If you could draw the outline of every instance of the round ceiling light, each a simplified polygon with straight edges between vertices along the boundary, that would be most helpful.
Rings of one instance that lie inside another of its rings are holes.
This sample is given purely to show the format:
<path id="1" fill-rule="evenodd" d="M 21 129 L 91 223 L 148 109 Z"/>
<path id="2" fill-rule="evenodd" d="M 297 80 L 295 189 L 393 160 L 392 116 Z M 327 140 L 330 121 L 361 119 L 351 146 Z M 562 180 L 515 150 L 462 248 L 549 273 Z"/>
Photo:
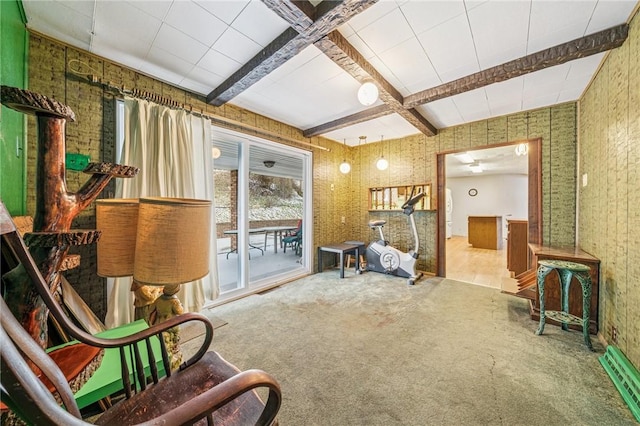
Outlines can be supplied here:
<path id="1" fill-rule="evenodd" d="M 344 162 L 340 164 L 339 169 L 341 173 L 346 174 L 350 172 L 351 168 L 350 164 L 345 160 Z"/>
<path id="2" fill-rule="evenodd" d="M 359 89 L 357 94 L 359 102 L 364 105 L 367 106 L 374 104 L 377 101 L 379 93 L 377 86 L 371 81 L 366 81 L 368 82 L 363 83 Z"/>
<path id="3" fill-rule="evenodd" d="M 376 165 L 377 169 L 382 171 L 387 169 L 389 165 L 388 161 L 383 157 L 381 157 L 376 163 Z"/>

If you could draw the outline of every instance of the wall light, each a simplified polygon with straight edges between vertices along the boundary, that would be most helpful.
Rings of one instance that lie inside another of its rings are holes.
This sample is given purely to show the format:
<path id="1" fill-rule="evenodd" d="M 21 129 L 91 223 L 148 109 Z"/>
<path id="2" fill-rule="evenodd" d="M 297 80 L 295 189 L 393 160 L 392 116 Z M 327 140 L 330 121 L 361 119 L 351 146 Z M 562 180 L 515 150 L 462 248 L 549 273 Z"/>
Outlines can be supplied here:
<path id="1" fill-rule="evenodd" d="M 275 163 L 275 161 L 271 160 L 265 160 L 263 163 L 265 167 L 270 168 L 274 167 Z"/>
<path id="2" fill-rule="evenodd" d="M 524 143 L 520 144 L 518 144 L 515 148 L 515 152 L 517 156 L 522 156 L 527 155 L 528 149 L 528 144 Z"/>
<path id="3" fill-rule="evenodd" d="M 359 89 L 357 94 L 359 102 L 363 105 L 368 106 L 373 104 L 377 101 L 379 93 L 377 86 L 371 81 L 365 81 Z"/>
<path id="4" fill-rule="evenodd" d="M 215 147 L 213 147 L 212 150 L 212 157 L 213 159 L 217 159 L 221 156 L 221 152 L 219 148 Z"/>

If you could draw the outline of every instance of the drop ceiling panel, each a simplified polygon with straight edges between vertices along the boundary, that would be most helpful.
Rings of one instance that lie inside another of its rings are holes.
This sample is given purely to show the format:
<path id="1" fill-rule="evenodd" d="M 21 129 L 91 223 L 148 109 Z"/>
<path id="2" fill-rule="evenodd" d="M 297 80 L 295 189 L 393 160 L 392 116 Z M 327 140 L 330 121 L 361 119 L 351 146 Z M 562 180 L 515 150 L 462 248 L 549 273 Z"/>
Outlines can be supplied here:
<path id="1" fill-rule="evenodd" d="M 96 5 L 96 12 L 95 27 L 96 39 L 101 40 L 105 44 L 111 44 L 108 39 L 113 38 L 121 40 L 129 49 L 140 50 L 135 48 L 138 43 L 151 46 L 162 24 L 162 20 L 140 10 L 132 4 L 126 3 L 119 3 L 116 5 L 99 1 Z M 131 40 L 136 40 L 136 43 L 131 43 Z"/>
<path id="2" fill-rule="evenodd" d="M 599 0 L 592 17 L 587 28 L 587 34 L 589 34 L 609 28 L 620 23 L 626 22 L 637 3 L 636 1 L 611 1 Z"/>
<path id="3" fill-rule="evenodd" d="M 465 6 L 463 0 L 451 0 L 449 1 L 432 1 L 425 5 L 420 2 L 406 2 L 401 6 L 401 10 L 416 35 L 419 34 L 448 22 L 450 20 L 462 16 L 466 19 Z"/>
<path id="4" fill-rule="evenodd" d="M 387 68 L 396 70 L 393 74 L 402 86 L 412 85 L 416 82 L 422 82 L 425 86 L 438 80 L 432 65 L 419 42 L 416 38 L 411 38 L 379 54 L 379 59 L 384 63 Z M 403 63 L 409 65 L 404 67 L 397 67 L 396 63 Z"/>
<path id="5" fill-rule="evenodd" d="M 397 8 L 397 4 L 392 1 L 379 1 L 368 8 L 350 19 L 348 23 L 352 30 L 358 32 Z"/>
<path id="6" fill-rule="evenodd" d="M 259 44 L 230 26 L 216 42 L 213 46 L 214 49 L 226 56 L 240 63 L 246 63 L 258 53 L 262 48 Z"/>
<path id="7" fill-rule="evenodd" d="M 475 51 L 474 41 L 469 27 L 466 15 L 459 15 L 427 31 L 420 33 L 417 37 L 424 49 L 428 54 L 431 62 L 442 82 L 448 82 L 480 71 Z M 442 43 L 445 39 L 448 43 Z"/>
<path id="8" fill-rule="evenodd" d="M 196 3 L 184 1 L 179 1 L 173 3 L 164 21 L 173 27 L 203 44 L 208 47 L 212 46 L 225 31 L 228 26 L 221 20 L 213 15 Z"/>
<path id="9" fill-rule="evenodd" d="M 415 108 L 434 125 L 439 128 L 443 128 L 463 123 L 463 119 L 452 98 L 444 98 Z"/>
<path id="10" fill-rule="evenodd" d="M 497 2 L 488 1 L 468 11 L 468 16 L 479 62 L 481 69 L 489 68 L 526 55 L 526 47 L 529 22 L 529 11 L 530 3 L 523 1 Z"/>
<path id="11" fill-rule="evenodd" d="M 173 0 L 153 0 L 149 1 L 143 0 L 135 0 L 127 2 L 129 4 L 142 11 L 149 15 L 153 16 L 160 20 L 164 19 L 173 3 Z M 120 2 L 105 2 L 116 8 L 120 7 Z"/>
<path id="12" fill-rule="evenodd" d="M 249 4 L 249 0 L 218 1 L 204 0 L 196 0 L 195 3 L 206 10 L 210 13 L 229 25 L 234 21 L 245 7 Z"/>
<path id="13" fill-rule="evenodd" d="M 242 64 L 232 59 L 213 49 L 209 49 L 203 56 L 197 64 L 197 67 L 222 77 L 227 77 L 240 68 Z M 209 86 L 212 86 L 211 82 Z M 210 89 L 207 93 L 211 91 Z"/>
<path id="14" fill-rule="evenodd" d="M 163 23 L 154 41 L 153 46 L 156 51 L 161 50 L 169 53 L 173 56 L 181 59 L 189 64 L 194 65 L 200 61 L 200 60 L 208 50 L 208 46 L 205 45 L 166 23 Z M 157 54 L 153 56 L 158 60 L 167 65 L 171 63 L 161 59 Z"/>
<path id="15" fill-rule="evenodd" d="M 405 41 L 414 36 L 413 32 L 409 26 L 404 16 L 397 7 L 371 24 L 359 31 L 359 33 L 364 42 L 378 55 L 395 46 Z"/>
<path id="16" fill-rule="evenodd" d="M 580 8 L 576 8 L 574 3 L 566 1 L 545 2 L 535 1 L 531 5 L 531 13 L 529 33 L 529 40 L 527 50 L 528 54 L 549 48 L 556 44 L 558 40 L 573 40 L 586 35 L 586 31 L 589 20 L 593 13 L 597 1 L 583 1 Z"/>
<path id="17" fill-rule="evenodd" d="M 32 2 L 24 2 L 25 13 L 28 17 L 27 27 L 55 38 L 66 43 L 88 50 L 91 42 L 91 32 L 93 27 L 92 16 L 84 13 L 90 13 L 89 8 L 83 9 L 82 13 L 78 12 L 78 8 L 71 8 L 63 3 L 58 3 L 56 8 L 50 11 L 40 7 L 43 5 Z"/>
<path id="18" fill-rule="evenodd" d="M 287 23 L 277 15 L 269 10 L 261 1 L 251 1 L 242 11 L 238 17 L 232 22 L 232 27 L 263 47 L 268 45 L 274 39 L 288 28 Z"/>
<path id="19" fill-rule="evenodd" d="M 341 142 L 345 141 L 348 145 L 353 146 L 358 145 L 359 141 L 358 136 L 367 136 L 367 143 L 375 142 L 379 142 L 382 136 L 385 140 L 399 138 L 413 134 L 417 132 L 415 128 L 406 122 L 403 118 L 396 114 L 392 114 L 387 116 L 354 125 L 346 129 L 335 130 L 327 133 L 325 137 Z"/>
<path id="20" fill-rule="evenodd" d="M 464 122 L 471 122 L 486 118 L 490 116 L 490 111 L 485 88 L 480 88 L 475 90 L 463 93 L 455 96 L 451 98 L 455 104 Z"/>

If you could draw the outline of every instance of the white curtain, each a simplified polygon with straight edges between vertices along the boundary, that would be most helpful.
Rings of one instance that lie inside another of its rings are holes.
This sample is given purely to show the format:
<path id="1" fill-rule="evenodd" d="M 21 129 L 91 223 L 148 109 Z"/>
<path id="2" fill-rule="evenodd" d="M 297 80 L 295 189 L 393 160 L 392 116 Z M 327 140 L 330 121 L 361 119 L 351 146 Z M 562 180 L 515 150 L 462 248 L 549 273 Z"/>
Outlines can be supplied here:
<path id="1" fill-rule="evenodd" d="M 131 198 L 154 196 L 206 199 L 213 201 L 213 169 L 212 164 L 211 125 L 209 120 L 190 114 L 183 110 L 176 110 L 146 101 L 129 98 L 125 98 L 125 135 L 121 159 L 122 164 L 139 167 L 141 172 L 134 178 L 117 180 L 116 197 Z M 178 296 L 182 302 L 185 312 L 199 312 L 205 301 L 205 290 L 210 299 L 215 299 L 219 293 L 216 254 L 215 208 L 212 204 L 212 227 L 210 249 L 210 272 L 208 276 L 200 280 L 182 285 Z M 133 295 L 130 290 L 131 278 L 116 278 L 109 299 L 105 324 L 109 328 L 125 324 L 134 320 Z"/>

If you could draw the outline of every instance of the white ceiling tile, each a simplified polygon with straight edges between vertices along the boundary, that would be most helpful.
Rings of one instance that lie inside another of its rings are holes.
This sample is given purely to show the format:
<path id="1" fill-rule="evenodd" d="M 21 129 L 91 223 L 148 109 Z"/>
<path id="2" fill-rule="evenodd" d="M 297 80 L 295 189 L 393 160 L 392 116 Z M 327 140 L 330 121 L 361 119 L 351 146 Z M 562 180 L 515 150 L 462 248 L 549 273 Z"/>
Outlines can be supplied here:
<path id="1" fill-rule="evenodd" d="M 279 35 L 288 28 L 288 24 L 281 18 L 270 10 L 260 1 L 251 1 L 247 6 L 234 21 L 231 26 L 264 48 Z"/>
<path id="2" fill-rule="evenodd" d="M 412 28 L 415 34 L 419 34 L 424 32 L 457 17 L 463 16 L 466 22 L 466 12 L 463 0 L 446 0 L 444 1 L 408 1 L 401 6 L 401 10 Z"/>
<path id="3" fill-rule="evenodd" d="M 197 67 L 207 70 L 220 76 L 227 77 L 231 75 L 241 67 L 241 63 L 232 59 L 213 49 L 209 49 L 203 56 L 197 64 Z"/>
<path id="4" fill-rule="evenodd" d="M 586 33 L 589 34 L 597 32 L 626 22 L 630 15 L 633 11 L 637 3 L 637 0 L 628 0 L 620 1 L 608 0 L 606 1 L 600 0 L 597 5 L 592 18 L 589 23 Z"/>
<path id="5" fill-rule="evenodd" d="M 348 21 L 348 25 L 352 28 L 353 31 L 360 31 L 360 30 L 383 17 L 392 11 L 396 10 L 398 7 L 397 3 L 389 1 L 379 1 L 362 12 L 353 17 Z"/>
<path id="6" fill-rule="evenodd" d="M 164 19 L 170 8 L 174 0 L 134 0 L 127 3 L 140 10 L 161 20 Z M 109 4 L 114 3 L 110 1 Z"/>
<path id="7" fill-rule="evenodd" d="M 148 61 L 144 61 L 140 67 L 140 71 L 149 75 L 151 75 L 160 80 L 171 84 L 178 85 L 189 71 L 185 67 L 175 66 L 174 68 L 178 70 L 177 72 L 170 70 L 165 63 L 160 63 L 162 62 L 155 63 Z M 180 62 L 181 60 L 165 53 L 164 55 L 156 49 L 156 53 L 167 61 L 175 58 L 175 62 Z"/>
<path id="8" fill-rule="evenodd" d="M 468 12 L 472 35 L 475 43 L 478 58 L 481 69 L 486 69 L 526 55 L 526 48 L 529 19 L 529 11 L 530 3 L 526 1 L 514 1 L 508 2 L 488 1 L 472 9 Z"/>
<path id="9" fill-rule="evenodd" d="M 497 83 L 492 84 L 485 87 L 485 91 L 487 95 L 487 98 L 491 104 L 491 102 L 496 102 L 501 99 L 507 98 L 515 94 L 519 97 L 522 93 L 524 82 L 524 76 L 523 76 Z"/>
<path id="10" fill-rule="evenodd" d="M 122 41 L 121 49 L 126 50 L 137 50 L 134 45 L 138 43 L 149 45 L 153 42 L 162 24 L 161 20 L 135 7 L 131 3 L 119 2 L 114 5 L 110 2 L 96 2 L 96 15 L 94 31 L 97 37 L 104 38 L 108 38 L 112 37 Z M 136 43 L 131 43 L 131 40 L 136 40 Z"/>
<path id="11" fill-rule="evenodd" d="M 438 128 L 443 128 L 452 126 L 463 122 L 463 119 L 458 110 L 455 104 L 451 98 L 445 98 L 416 107 L 419 112 L 429 120 L 432 124 Z"/>
<path id="12" fill-rule="evenodd" d="M 229 26 L 226 23 L 214 16 L 205 9 L 193 2 L 189 1 L 178 1 L 173 3 L 164 21 L 173 27 L 204 44 L 209 47 L 213 45 Z"/>
<path id="13" fill-rule="evenodd" d="M 433 80 L 438 78 L 429 59 L 426 55 L 419 42 L 414 38 L 410 38 L 404 42 L 386 51 L 379 54 L 379 58 L 385 65 L 388 69 L 395 69 L 394 76 L 400 81 L 403 86 L 408 86 L 426 80 Z M 398 62 L 406 65 L 402 67 L 397 67 Z"/>
<path id="14" fill-rule="evenodd" d="M 363 41 L 378 55 L 386 50 L 399 44 L 414 36 L 413 32 L 399 9 L 395 9 L 361 30 L 359 33 Z M 393 29 L 391 32 L 389 29 Z"/>
<path id="15" fill-rule="evenodd" d="M 250 0 L 226 0 L 222 1 L 200 0 L 195 0 L 196 3 L 227 24 L 231 24 L 248 4 L 249 4 Z"/>
<path id="16" fill-rule="evenodd" d="M 307 47 L 295 56 L 284 63 L 269 74 L 270 78 L 276 81 L 285 78 L 290 74 L 295 72 L 309 62 L 313 61 L 319 56 L 324 56 L 323 53 L 312 44 Z"/>
<path id="17" fill-rule="evenodd" d="M 552 94 L 542 94 L 539 96 L 532 98 L 524 98 L 522 102 L 522 107 L 526 110 L 530 110 L 549 106 L 553 105 L 557 103 L 558 93 L 554 93 Z M 502 115 L 519 111 L 520 109 L 513 108 L 505 112 L 498 111 Z"/>
<path id="18" fill-rule="evenodd" d="M 42 33 L 47 34 L 59 40 L 74 46 L 79 47 L 88 51 L 91 40 L 91 32 L 93 28 L 92 17 L 86 15 L 68 7 L 62 3 L 56 8 L 49 9 L 43 8 L 41 2 L 24 2 L 25 9 L 25 13 L 28 13 L 27 27 Z"/>
<path id="19" fill-rule="evenodd" d="M 165 51 L 192 64 L 197 64 L 208 50 L 207 46 L 165 23 L 163 23 L 152 46 L 156 47 Z"/>
<path id="20" fill-rule="evenodd" d="M 338 142 L 343 142 L 343 139 L 349 146 L 357 146 L 360 141 L 358 136 L 367 136 L 366 143 L 375 143 L 380 142 L 381 136 L 386 140 L 399 138 L 418 133 L 416 129 L 397 114 L 391 114 L 384 117 L 356 124 L 343 129 L 334 130 L 323 135 L 323 136 Z M 387 159 L 390 153 L 386 153 Z"/>
<path id="21" fill-rule="evenodd" d="M 474 42 L 469 27 L 466 15 L 460 15 L 418 35 L 418 39 L 429 57 L 442 82 L 447 82 L 480 71 L 475 51 Z"/>
<path id="22" fill-rule="evenodd" d="M 193 69 L 194 65 L 191 63 L 162 49 L 156 47 L 152 47 L 147 54 L 147 62 L 152 64 L 156 68 L 161 67 L 165 69 L 170 73 L 175 74 L 179 76 L 178 82 L 180 81 Z M 143 65 L 143 68 L 148 68 L 148 65 Z"/>
<path id="23" fill-rule="evenodd" d="M 555 102 L 547 105 L 552 105 L 556 103 L 561 103 L 573 101 L 577 101 L 581 97 L 583 90 L 576 88 L 571 88 L 573 89 L 568 89 L 560 91 L 557 95 Z"/>
<path id="24" fill-rule="evenodd" d="M 464 121 L 469 122 L 478 120 L 490 116 L 490 111 L 486 93 L 484 88 L 480 88 L 471 91 L 456 95 L 451 98 L 455 104 Z"/>
<path id="25" fill-rule="evenodd" d="M 186 78 L 190 81 L 203 87 L 203 91 L 198 93 L 206 94 L 205 95 L 209 93 L 220 84 L 224 81 L 223 77 L 217 74 L 206 69 L 201 68 L 196 66 L 187 74 Z"/>
<path id="26" fill-rule="evenodd" d="M 564 82 L 569 71 L 570 65 L 567 63 L 555 66 L 531 73 L 527 74 L 523 76 L 524 82 L 523 90 L 525 93 L 529 91 L 544 91 L 553 90 L 558 91 Z"/>
<path id="27" fill-rule="evenodd" d="M 139 69 L 145 58 L 151 46 L 150 44 L 138 43 L 133 44 L 129 43 L 130 37 L 122 33 L 114 33 L 107 37 L 95 36 L 92 45 L 93 53 L 100 56 L 107 58 L 115 62 L 135 69 Z M 123 43 L 127 43 L 128 47 L 126 50 L 122 48 Z"/>
<path id="28" fill-rule="evenodd" d="M 581 8 L 576 8 L 574 2 L 564 1 L 533 0 L 531 7 L 531 14 L 529 32 L 529 40 L 527 48 L 527 54 L 532 53 L 549 48 L 562 42 L 570 41 L 581 37 L 585 34 L 588 24 L 596 4 L 596 0 L 586 1 L 581 1 Z"/>
<path id="29" fill-rule="evenodd" d="M 354 34 L 346 39 L 347 41 L 367 60 L 375 56 L 375 54 L 367 44 L 362 40 L 358 34 Z M 344 34 L 342 35 L 347 37 Z"/>
<path id="30" fill-rule="evenodd" d="M 93 18 L 96 5 L 93 1 L 67 1 L 55 0 L 59 3 L 62 4 L 71 9 L 85 16 Z M 27 7 L 26 3 L 30 3 L 28 0 L 24 2 L 25 10 Z"/>
<path id="31" fill-rule="evenodd" d="M 406 92 L 403 96 L 411 93 L 407 91 L 404 85 L 385 63 L 381 59 L 377 57 L 373 57 L 368 61 L 394 88 L 400 92 Z M 424 74 L 428 74 L 427 70 Z"/>
<path id="32" fill-rule="evenodd" d="M 232 27 L 228 27 L 226 31 L 221 35 L 213 46 L 215 50 L 236 61 L 244 64 L 257 54 L 262 48 L 261 46 Z"/>

